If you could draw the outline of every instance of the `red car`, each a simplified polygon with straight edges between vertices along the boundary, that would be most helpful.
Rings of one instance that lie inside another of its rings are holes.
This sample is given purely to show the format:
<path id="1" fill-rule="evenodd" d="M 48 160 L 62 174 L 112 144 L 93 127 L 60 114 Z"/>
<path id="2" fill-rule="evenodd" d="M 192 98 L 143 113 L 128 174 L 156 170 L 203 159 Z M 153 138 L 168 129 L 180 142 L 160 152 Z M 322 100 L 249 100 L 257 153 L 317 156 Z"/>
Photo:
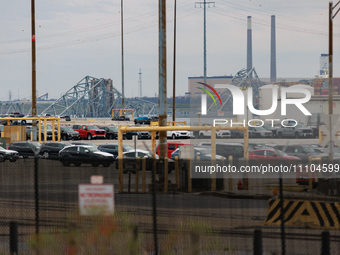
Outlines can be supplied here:
<path id="1" fill-rule="evenodd" d="M 101 138 L 105 139 L 106 138 L 106 134 L 105 130 L 101 129 L 100 130 L 97 126 L 91 125 L 74 125 L 73 128 L 74 130 L 79 132 L 80 138 L 85 139 L 91 140 L 92 139 Z"/>
<path id="2" fill-rule="evenodd" d="M 301 164 L 301 159 L 297 157 L 293 156 L 290 156 L 284 152 L 277 150 L 273 148 L 261 148 L 263 149 L 254 150 L 249 153 L 249 163 L 252 165 L 267 164 L 276 165 L 280 164 L 289 165 L 296 165 Z"/>
<path id="3" fill-rule="evenodd" d="M 171 154 L 177 149 L 179 145 L 190 145 L 190 143 L 174 142 L 168 142 L 167 145 L 167 157 L 170 158 L 171 158 Z M 158 156 L 159 152 L 159 146 L 157 146 L 157 150 L 156 153 Z"/>

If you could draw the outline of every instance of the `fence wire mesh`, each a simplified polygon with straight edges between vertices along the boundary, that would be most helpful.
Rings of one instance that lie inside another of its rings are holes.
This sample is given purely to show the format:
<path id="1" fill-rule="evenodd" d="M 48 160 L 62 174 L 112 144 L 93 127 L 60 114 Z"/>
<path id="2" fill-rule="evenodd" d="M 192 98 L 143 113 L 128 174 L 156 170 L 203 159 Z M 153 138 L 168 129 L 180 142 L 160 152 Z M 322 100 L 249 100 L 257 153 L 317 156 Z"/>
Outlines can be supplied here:
<path id="1" fill-rule="evenodd" d="M 273 197 L 272 189 L 279 186 L 279 178 L 267 179 L 250 179 L 248 190 L 239 190 L 239 181 L 244 182 L 244 179 L 217 179 L 217 191 L 211 191 L 211 179 L 192 179 L 193 192 L 188 192 L 187 169 L 180 167 L 179 172 L 179 188 L 177 188 L 175 170 L 169 172 L 168 192 L 164 193 L 162 179 L 157 175 L 155 186 L 156 203 L 153 202 L 152 183 L 152 171 L 146 170 L 146 192 L 143 193 L 142 171 L 139 172 L 139 180 L 136 187 L 136 172 L 125 167 L 123 177 L 123 193 L 119 193 L 119 172 L 115 163 L 108 167 L 86 165 L 65 167 L 57 160 L 38 159 L 37 164 L 38 178 L 35 180 L 34 159 L 30 158 L 11 162 L 5 161 L 0 164 L 0 197 L 1 201 L 0 222 L 0 251 L 8 255 L 10 251 L 10 222 L 18 222 L 18 254 L 36 254 L 38 246 L 41 254 L 91 254 L 256 254 L 257 245 L 253 240 L 259 240 L 254 237 L 255 230 L 261 230 L 263 254 L 282 254 L 282 230 L 280 225 L 264 225 L 268 212 L 268 200 Z M 79 217 L 78 184 L 90 184 L 90 179 L 94 174 L 103 176 L 104 184 L 113 184 L 115 196 L 115 217 Z M 326 230 L 310 227 L 285 226 L 285 254 L 322 254 L 322 242 L 321 233 Z M 301 192 L 295 197 L 288 191 L 283 191 L 284 199 L 296 199 L 321 200 L 325 197 L 316 192 Z M 340 241 L 339 230 L 330 230 L 330 254 L 337 254 Z M 285 178 L 283 184 L 293 184 L 297 180 Z M 41 237 L 36 239 L 37 223 Z M 157 252 L 155 248 L 155 234 L 157 238 Z M 35 181 L 38 186 L 38 193 L 35 192 Z M 157 213 L 154 219 L 154 208 Z M 333 196 L 333 202 L 338 199 Z"/>

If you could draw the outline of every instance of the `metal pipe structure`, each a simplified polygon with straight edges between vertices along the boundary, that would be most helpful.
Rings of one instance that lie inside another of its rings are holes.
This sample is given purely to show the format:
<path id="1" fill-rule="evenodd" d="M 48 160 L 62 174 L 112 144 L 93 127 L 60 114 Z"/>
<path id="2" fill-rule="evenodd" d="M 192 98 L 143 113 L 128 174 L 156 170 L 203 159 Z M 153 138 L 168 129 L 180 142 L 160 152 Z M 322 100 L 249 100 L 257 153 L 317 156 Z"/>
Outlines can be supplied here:
<path id="1" fill-rule="evenodd" d="M 154 126 L 141 127 L 131 126 L 133 127 L 125 126 L 119 126 L 118 129 L 118 159 L 122 159 L 123 157 L 123 133 L 126 133 L 132 131 L 147 131 L 152 132 L 181 131 L 198 131 L 203 130 L 205 131 L 212 130 L 213 126 L 166 126 L 162 127 Z M 239 131 L 244 133 L 244 158 L 248 161 L 249 153 L 248 151 L 249 145 L 248 126 L 244 127 L 233 127 L 221 126 L 217 125 L 213 128 L 217 131 L 224 130 L 232 130 Z"/>
<path id="2" fill-rule="evenodd" d="M 270 72 L 270 82 L 276 82 L 276 39 L 275 20 L 275 15 L 272 15 L 271 18 L 271 47 Z"/>
<path id="3" fill-rule="evenodd" d="M 58 123 L 58 140 L 56 141 L 60 142 L 61 137 L 60 128 L 60 117 L 26 117 L 28 118 L 22 117 L 7 117 L 3 118 L 4 119 L 7 121 L 7 125 L 10 126 L 10 121 L 13 121 L 18 120 L 23 121 L 32 120 L 32 127 L 34 122 L 36 126 L 38 121 L 38 129 L 39 133 L 38 137 L 39 139 L 38 140 L 41 144 L 41 121 L 44 121 L 44 128 L 45 128 L 44 132 L 45 140 L 47 137 L 46 133 L 47 127 L 46 129 L 47 124 L 46 121 L 52 121 L 53 131 L 51 136 L 54 137 L 54 124 L 56 119 Z M 34 132 L 31 132 L 31 141 L 34 139 L 32 139 Z M 55 138 L 52 138 L 52 142 L 53 140 L 54 142 Z"/>

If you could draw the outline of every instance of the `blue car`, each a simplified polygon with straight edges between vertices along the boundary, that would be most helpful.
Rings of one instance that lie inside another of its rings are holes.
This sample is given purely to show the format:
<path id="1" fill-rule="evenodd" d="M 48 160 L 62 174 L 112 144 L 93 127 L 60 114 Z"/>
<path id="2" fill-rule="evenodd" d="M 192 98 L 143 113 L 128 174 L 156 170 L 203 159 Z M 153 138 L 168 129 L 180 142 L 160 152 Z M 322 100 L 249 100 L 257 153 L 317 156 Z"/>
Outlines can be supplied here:
<path id="1" fill-rule="evenodd" d="M 148 117 L 144 116 L 140 117 L 137 117 L 134 121 L 135 124 L 150 124 L 150 121 Z"/>

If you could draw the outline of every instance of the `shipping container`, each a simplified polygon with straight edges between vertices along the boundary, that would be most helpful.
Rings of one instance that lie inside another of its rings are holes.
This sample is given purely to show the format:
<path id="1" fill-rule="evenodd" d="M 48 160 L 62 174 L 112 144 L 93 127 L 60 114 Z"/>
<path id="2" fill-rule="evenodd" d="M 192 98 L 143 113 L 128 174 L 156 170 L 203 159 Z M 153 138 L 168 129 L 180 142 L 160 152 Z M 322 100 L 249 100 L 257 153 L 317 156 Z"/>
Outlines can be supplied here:
<path id="1" fill-rule="evenodd" d="M 332 93 L 334 94 L 332 95 L 339 95 L 339 92 L 337 91 Z"/>
<path id="2" fill-rule="evenodd" d="M 329 94 L 328 91 L 329 90 L 325 91 L 323 91 L 322 90 L 321 95 L 328 95 Z"/>
<path id="3" fill-rule="evenodd" d="M 321 95 L 321 92 L 314 92 L 314 95 Z"/>
<path id="4" fill-rule="evenodd" d="M 314 84 L 314 87 L 322 87 L 322 83 L 318 84 Z"/>

